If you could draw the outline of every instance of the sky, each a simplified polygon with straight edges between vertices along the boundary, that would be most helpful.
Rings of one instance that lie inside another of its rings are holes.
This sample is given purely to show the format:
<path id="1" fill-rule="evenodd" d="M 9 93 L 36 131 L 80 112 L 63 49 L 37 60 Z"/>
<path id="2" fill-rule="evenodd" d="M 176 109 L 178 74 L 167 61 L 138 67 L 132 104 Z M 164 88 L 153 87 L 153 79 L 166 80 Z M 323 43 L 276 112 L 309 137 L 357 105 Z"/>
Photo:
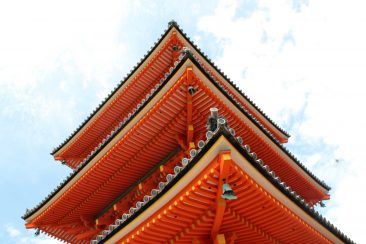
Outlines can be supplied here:
<path id="1" fill-rule="evenodd" d="M 34 207 L 72 171 L 68 168 L 54 161 L 49 152 L 68 137 L 144 55 L 165 30 L 169 21 L 174 18 L 187 34 L 264 112 L 291 135 L 287 147 L 316 175 L 332 187 L 330 200 L 325 202 L 326 208 L 316 207 L 325 217 L 353 240 L 359 243 L 366 243 L 364 232 L 366 213 L 364 209 L 365 189 L 366 156 L 363 142 L 366 137 L 366 115 L 364 107 L 366 103 L 366 35 L 364 10 L 366 4 L 362 1 L 313 0 L 273 1 L 266 0 L 194 1 L 0 1 L 0 179 L 0 243 L 58 243 L 43 235 L 34 238 L 34 230 L 26 230 L 22 219 L 25 209 Z"/>

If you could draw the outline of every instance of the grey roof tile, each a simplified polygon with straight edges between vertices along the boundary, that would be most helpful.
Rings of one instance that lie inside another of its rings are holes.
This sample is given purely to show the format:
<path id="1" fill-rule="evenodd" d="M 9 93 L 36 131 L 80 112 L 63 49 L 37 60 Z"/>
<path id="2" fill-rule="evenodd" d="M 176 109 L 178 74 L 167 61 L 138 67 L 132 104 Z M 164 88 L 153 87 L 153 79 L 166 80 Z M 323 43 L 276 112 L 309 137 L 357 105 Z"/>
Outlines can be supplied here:
<path id="1" fill-rule="evenodd" d="M 173 179 L 180 177 L 185 173 L 181 170 L 185 168 L 197 158 L 199 158 L 200 154 L 204 154 L 211 145 L 207 145 L 222 135 L 226 136 L 234 144 L 239 145 L 246 157 L 252 160 L 249 161 L 256 166 L 262 174 L 273 182 L 273 184 L 289 197 L 294 202 L 322 225 L 339 238 L 346 243 L 354 243 L 353 241 L 339 230 L 332 224 L 316 211 L 299 195 L 283 182 L 275 174 L 262 160 L 258 159 L 254 152 L 250 153 L 250 146 L 242 144 L 242 140 L 239 140 L 230 133 L 230 128 L 224 123 L 218 123 L 219 125 L 217 129 L 211 133 L 207 133 L 206 141 L 201 141 L 201 146 L 196 148 L 197 153 L 190 154 L 190 158 L 183 158 L 180 165 L 175 165 L 181 169 L 174 172 L 176 173 L 167 175 L 167 181 L 160 182 L 158 188 L 151 191 L 151 195 L 144 196 L 144 204 L 142 205 L 136 204 L 136 206 L 130 208 L 129 214 L 123 214 L 121 218 L 116 220 L 112 232 L 109 226 L 107 231 L 104 230 L 101 235 L 98 235 L 95 240 L 91 240 L 91 244 L 99 243 L 108 238 L 121 228 L 124 223 L 126 223 L 140 213 L 142 206 L 148 205 L 151 200 L 164 194 L 164 189 L 171 184 L 174 184 Z"/>

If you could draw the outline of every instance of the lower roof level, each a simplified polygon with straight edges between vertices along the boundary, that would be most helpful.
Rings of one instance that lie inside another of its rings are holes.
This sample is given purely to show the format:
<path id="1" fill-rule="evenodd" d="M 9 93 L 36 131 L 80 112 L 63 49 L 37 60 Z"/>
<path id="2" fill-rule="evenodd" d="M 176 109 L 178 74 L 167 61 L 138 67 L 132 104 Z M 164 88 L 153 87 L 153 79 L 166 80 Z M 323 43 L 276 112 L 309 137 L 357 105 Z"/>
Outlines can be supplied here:
<path id="1" fill-rule="evenodd" d="M 241 153 L 225 136 L 221 135 L 201 153 L 187 161 L 187 165 L 182 167 L 182 171 L 167 179 L 166 183 L 160 186 L 159 193 L 146 202 L 141 202 L 140 206 L 118 220 L 91 243 L 217 243 L 348 243 L 352 242 L 322 218 L 317 218 L 315 212 L 300 201 L 294 199 L 299 199 L 297 194 L 283 191 L 269 180 L 272 176 L 265 176 L 254 167 L 252 160 Z M 228 200 L 232 195 L 236 195 L 236 199 Z M 227 190 L 228 185 L 233 191 Z"/>

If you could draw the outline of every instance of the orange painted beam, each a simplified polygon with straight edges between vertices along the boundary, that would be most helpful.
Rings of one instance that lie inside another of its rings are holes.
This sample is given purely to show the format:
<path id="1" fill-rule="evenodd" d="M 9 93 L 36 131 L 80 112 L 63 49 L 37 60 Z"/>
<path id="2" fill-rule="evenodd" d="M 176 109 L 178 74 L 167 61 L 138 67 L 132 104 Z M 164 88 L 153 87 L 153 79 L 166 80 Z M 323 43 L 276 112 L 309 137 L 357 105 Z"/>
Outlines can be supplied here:
<path id="1" fill-rule="evenodd" d="M 220 197 L 217 201 L 216 203 L 216 207 L 215 218 L 212 227 L 211 232 L 211 236 L 213 240 L 215 240 L 221 226 L 221 225 L 224 215 L 226 207 L 226 201 Z"/>
<path id="2" fill-rule="evenodd" d="M 27 223 L 29 224 L 25 224 L 26 229 L 38 228 L 37 227 L 39 226 L 32 223 Z"/>
<path id="3" fill-rule="evenodd" d="M 193 123 L 192 125 L 193 117 L 193 102 L 192 95 L 189 89 L 193 82 L 193 68 L 191 67 L 187 67 L 186 71 L 187 89 L 186 93 L 187 95 L 187 144 L 190 149 L 190 144 L 193 140 L 194 132 Z"/>
<path id="4" fill-rule="evenodd" d="M 230 151 L 222 151 L 219 156 L 219 177 L 218 188 L 216 198 L 216 209 L 214 222 L 212 226 L 211 232 L 211 236 L 212 240 L 216 241 L 220 227 L 222 222 L 226 207 L 226 200 L 221 197 L 223 186 L 223 184 L 227 182 L 227 178 L 229 175 L 230 169 L 232 162 L 231 158 Z M 222 242 L 217 242 L 220 243 Z"/>
<path id="5" fill-rule="evenodd" d="M 184 139 L 182 135 L 175 134 L 175 138 L 178 143 L 178 144 L 183 150 L 187 150 L 187 146 L 185 142 L 184 143 Z"/>
<path id="6" fill-rule="evenodd" d="M 218 186 L 219 190 L 218 194 L 222 195 L 219 193 L 221 189 L 221 193 L 222 191 L 222 187 L 224 183 L 228 182 L 227 177 L 229 176 L 232 160 L 231 158 L 230 151 L 222 151 L 220 154 L 219 159 L 220 171 L 219 180 L 219 184 Z"/>

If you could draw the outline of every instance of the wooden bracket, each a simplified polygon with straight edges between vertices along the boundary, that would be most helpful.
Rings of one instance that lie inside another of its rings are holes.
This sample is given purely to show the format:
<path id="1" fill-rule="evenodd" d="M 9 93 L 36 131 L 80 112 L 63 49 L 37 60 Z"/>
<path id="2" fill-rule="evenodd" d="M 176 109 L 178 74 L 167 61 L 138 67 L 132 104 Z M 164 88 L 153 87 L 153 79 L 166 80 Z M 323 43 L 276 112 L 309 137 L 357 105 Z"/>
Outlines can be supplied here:
<path id="1" fill-rule="evenodd" d="M 128 201 L 127 202 L 124 198 L 123 200 L 118 202 L 113 205 L 113 210 L 121 214 L 128 209 L 129 206 Z"/>
<path id="2" fill-rule="evenodd" d="M 184 140 L 184 137 L 181 135 L 177 134 L 176 133 L 175 138 L 181 148 L 185 151 L 188 149 L 186 144 Z"/>
<path id="3" fill-rule="evenodd" d="M 113 219 L 109 214 L 105 214 L 101 216 L 95 220 L 95 223 L 96 227 L 102 226 L 103 225 L 107 225 L 111 224 L 112 221 L 113 223 Z"/>

